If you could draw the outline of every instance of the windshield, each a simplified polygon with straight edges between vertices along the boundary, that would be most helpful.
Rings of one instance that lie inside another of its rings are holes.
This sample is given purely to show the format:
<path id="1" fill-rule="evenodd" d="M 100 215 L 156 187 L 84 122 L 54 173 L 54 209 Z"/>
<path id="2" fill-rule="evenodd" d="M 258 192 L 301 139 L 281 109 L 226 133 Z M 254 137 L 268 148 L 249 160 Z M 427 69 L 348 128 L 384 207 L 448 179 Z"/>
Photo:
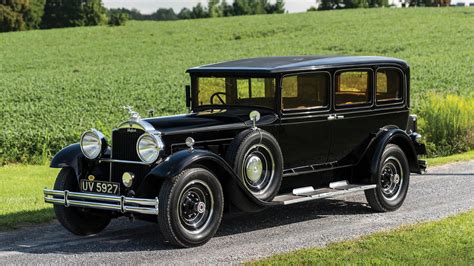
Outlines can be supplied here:
<path id="1" fill-rule="evenodd" d="M 210 105 L 214 106 L 218 105 L 255 106 L 265 107 L 273 109 L 275 105 L 275 78 L 252 78 L 230 77 L 198 77 L 196 82 L 197 90 L 196 89 L 197 95 L 196 100 L 197 106 L 206 106 Z"/>

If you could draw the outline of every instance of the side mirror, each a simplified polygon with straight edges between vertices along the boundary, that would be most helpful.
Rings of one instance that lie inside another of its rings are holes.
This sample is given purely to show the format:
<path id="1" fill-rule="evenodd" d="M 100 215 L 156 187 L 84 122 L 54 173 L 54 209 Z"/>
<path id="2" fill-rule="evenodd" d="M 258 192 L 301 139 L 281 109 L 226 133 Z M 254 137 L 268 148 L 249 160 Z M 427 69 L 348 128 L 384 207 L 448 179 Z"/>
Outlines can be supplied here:
<path id="1" fill-rule="evenodd" d="M 185 87 L 186 97 L 186 107 L 190 108 L 191 106 L 191 87 L 190 85 L 186 85 Z"/>

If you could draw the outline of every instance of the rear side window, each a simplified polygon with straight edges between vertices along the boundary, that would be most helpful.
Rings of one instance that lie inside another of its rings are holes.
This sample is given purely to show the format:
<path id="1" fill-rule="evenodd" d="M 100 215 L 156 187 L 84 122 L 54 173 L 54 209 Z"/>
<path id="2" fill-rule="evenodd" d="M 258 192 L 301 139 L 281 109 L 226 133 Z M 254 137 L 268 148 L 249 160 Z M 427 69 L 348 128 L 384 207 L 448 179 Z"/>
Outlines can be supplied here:
<path id="1" fill-rule="evenodd" d="M 344 71 L 346 72 L 341 72 L 336 75 L 336 94 L 335 96 L 336 106 L 355 105 L 361 105 L 370 103 L 370 95 L 369 91 L 370 81 L 370 71 Z"/>
<path id="2" fill-rule="evenodd" d="M 402 74 L 399 70 L 392 68 L 385 69 L 381 69 L 377 70 L 376 81 L 376 97 L 377 103 L 386 103 L 400 101 L 402 100 L 402 96 L 403 80 Z"/>
<path id="3" fill-rule="evenodd" d="M 309 74 L 302 74 L 291 76 L 285 76 L 282 80 L 282 105 L 285 110 L 297 109 L 320 108 L 328 105 L 328 94 L 330 77 L 328 73 L 311 73 Z"/>

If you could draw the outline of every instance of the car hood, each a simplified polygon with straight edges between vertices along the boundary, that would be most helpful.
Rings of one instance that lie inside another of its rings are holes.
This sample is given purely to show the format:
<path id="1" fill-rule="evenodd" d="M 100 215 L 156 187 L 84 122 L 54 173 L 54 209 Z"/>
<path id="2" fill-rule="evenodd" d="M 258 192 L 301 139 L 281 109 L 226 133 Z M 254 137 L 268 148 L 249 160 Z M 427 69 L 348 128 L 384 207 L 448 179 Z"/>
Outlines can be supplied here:
<path id="1" fill-rule="evenodd" d="M 191 133 L 215 130 L 215 131 L 222 130 L 249 127 L 252 123 L 249 118 L 250 111 L 256 110 L 260 112 L 261 118 L 257 123 L 257 125 L 270 124 L 277 120 L 277 116 L 272 110 L 253 108 L 231 108 L 227 109 L 220 109 L 212 111 L 207 111 L 197 112 L 188 114 L 162 117 L 143 119 L 164 135 Z"/>

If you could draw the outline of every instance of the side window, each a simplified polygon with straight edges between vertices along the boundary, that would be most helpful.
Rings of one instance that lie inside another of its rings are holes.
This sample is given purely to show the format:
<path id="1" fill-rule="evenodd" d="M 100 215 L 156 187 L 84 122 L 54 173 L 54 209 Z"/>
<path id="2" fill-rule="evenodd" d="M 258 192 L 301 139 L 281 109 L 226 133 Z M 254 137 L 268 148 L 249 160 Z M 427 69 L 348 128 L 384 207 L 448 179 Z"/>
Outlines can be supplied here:
<path id="1" fill-rule="evenodd" d="M 370 103 L 370 71 L 347 71 L 345 72 L 341 72 L 336 75 L 336 87 L 335 98 L 336 106 L 355 105 L 361 105 Z"/>
<path id="2" fill-rule="evenodd" d="M 302 74 L 291 76 L 285 76 L 282 80 L 282 108 L 287 110 L 290 109 L 302 109 L 324 107 L 328 105 L 328 95 L 330 76 L 326 73 L 312 73 L 308 74 Z"/>
<path id="3" fill-rule="evenodd" d="M 402 74 L 399 70 L 391 68 L 381 69 L 377 70 L 376 81 L 376 97 L 377 103 L 382 103 L 398 101 L 402 100 L 402 96 L 403 80 Z"/>

